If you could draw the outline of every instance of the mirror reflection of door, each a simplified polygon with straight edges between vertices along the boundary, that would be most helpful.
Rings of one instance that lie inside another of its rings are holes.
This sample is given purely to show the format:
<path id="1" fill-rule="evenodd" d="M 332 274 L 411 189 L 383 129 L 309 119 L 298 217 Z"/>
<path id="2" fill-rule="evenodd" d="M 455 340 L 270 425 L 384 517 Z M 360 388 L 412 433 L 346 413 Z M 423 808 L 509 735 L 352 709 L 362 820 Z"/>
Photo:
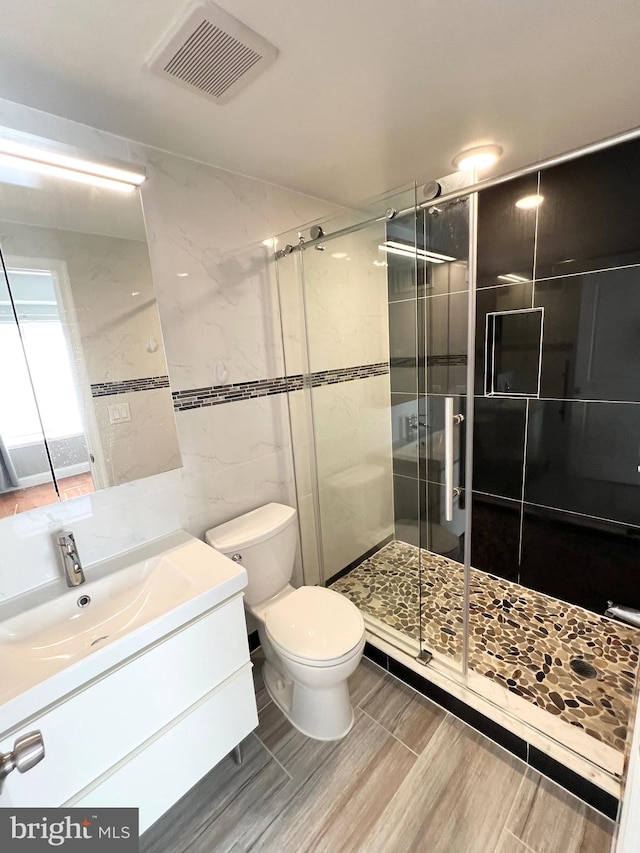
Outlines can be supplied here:
<path id="1" fill-rule="evenodd" d="M 60 499 L 66 500 L 93 492 L 98 473 L 94 460 L 102 455 L 95 452 L 96 432 L 90 398 L 85 401 L 82 389 L 89 386 L 82 376 L 84 369 L 71 291 L 63 262 L 5 257 L 7 275 L 33 386 L 51 465 L 53 469 Z"/>
<path id="2" fill-rule="evenodd" d="M 42 425 L 25 356 L 14 307 L 3 270 L 0 275 L 0 519 L 37 507 L 56 502 L 58 497 L 43 434 Z"/>

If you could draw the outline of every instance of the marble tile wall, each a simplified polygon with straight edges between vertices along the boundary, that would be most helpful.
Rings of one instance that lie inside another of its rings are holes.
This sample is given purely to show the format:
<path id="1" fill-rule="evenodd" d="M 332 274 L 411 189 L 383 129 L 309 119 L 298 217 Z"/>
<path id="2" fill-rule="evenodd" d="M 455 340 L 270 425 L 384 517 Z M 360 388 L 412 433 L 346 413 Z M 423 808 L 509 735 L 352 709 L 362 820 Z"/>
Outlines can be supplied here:
<path id="1" fill-rule="evenodd" d="M 8 102 L 0 101 L 0 124 L 76 147 L 79 153 L 130 160 L 144 166 L 148 176 L 142 192 L 151 261 L 172 391 L 283 376 L 284 364 L 274 272 L 264 240 L 295 225 L 337 212 L 337 207 L 314 198 L 182 158 Z M 73 528 L 85 566 L 177 529 L 186 528 L 199 537 L 209 527 L 269 501 L 294 502 L 289 416 L 284 394 L 175 413 L 184 467 L 180 471 L 154 476 L 68 502 L 0 521 L 0 601 L 46 582 L 59 573 L 53 534 L 63 527 Z"/>
<path id="2" fill-rule="evenodd" d="M 384 238 L 384 225 L 380 224 L 325 242 L 322 251 L 311 249 L 289 255 L 278 263 L 287 375 L 336 371 L 335 377 L 324 385 L 295 391 L 291 396 L 292 430 L 306 582 L 323 582 L 391 535 L 393 512 L 389 400 L 387 290 L 384 256 L 377 248 Z M 378 374 L 347 381 L 337 373 L 347 367 L 378 364 Z M 344 216 L 326 223 L 325 230 L 328 235 L 344 226 Z M 281 243 L 296 243 L 295 233 L 281 237 Z M 306 324 L 299 323 L 306 311 Z"/>

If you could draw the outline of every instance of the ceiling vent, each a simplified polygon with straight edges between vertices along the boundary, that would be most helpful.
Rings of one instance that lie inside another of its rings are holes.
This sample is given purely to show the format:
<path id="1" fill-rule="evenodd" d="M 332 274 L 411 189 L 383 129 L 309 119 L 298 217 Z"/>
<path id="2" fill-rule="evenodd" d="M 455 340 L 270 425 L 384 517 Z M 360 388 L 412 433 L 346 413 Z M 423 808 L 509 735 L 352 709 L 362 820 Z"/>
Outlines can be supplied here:
<path id="1" fill-rule="evenodd" d="M 276 60 L 278 53 L 277 49 L 260 36 L 213 3 L 206 3 L 195 8 L 184 22 L 175 28 L 154 54 L 148 65 L 151 72 L 220 104 L 225 104 Z"/>

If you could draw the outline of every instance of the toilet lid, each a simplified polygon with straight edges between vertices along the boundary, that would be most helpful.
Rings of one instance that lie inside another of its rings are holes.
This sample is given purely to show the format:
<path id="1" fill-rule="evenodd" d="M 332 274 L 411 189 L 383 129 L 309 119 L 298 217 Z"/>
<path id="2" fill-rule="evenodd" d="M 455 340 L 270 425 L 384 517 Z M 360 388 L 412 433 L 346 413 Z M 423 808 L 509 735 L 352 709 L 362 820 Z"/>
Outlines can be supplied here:
<path id="1" fill-rule="evenodd" d="M 270 637 L 277 645 L 301 658 L 319 661 L 339 658 L 357 646 L 362 639 L 364 628 L 363 618 L 355 605 L 339 593 L 322 587 L 306 586 L 299 588 L 268 609 L 265 615 L 265 626 Z"/>

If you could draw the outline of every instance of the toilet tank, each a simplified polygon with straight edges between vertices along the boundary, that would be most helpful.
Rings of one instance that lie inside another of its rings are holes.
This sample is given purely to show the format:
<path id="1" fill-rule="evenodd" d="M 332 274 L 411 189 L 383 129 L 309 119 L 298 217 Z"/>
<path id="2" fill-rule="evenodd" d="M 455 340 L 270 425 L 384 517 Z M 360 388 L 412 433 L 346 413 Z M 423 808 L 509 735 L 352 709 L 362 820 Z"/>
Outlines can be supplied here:
<path id="1" fill-rule="evenodd" d="M 293 571 L 298 535 L 295 509 L 281 504 L 271 503 L 208 530 L 205 535 L 206 542 L 220 552 L 231 558 L 235 557 L 247 572 L 248 582 L 245 591 L 246 604 L 253 606 L 274 596 L 289 584 Z"/>

